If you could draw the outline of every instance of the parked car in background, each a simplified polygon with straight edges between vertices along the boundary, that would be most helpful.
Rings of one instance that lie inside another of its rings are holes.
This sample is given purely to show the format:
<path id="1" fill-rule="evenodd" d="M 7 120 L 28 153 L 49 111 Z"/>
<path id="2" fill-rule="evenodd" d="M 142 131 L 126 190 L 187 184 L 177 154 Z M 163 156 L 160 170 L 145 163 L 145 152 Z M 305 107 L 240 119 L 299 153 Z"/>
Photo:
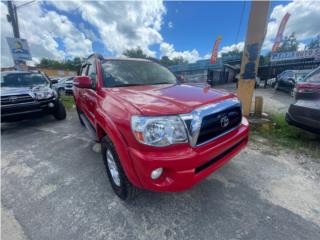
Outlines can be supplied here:
<path id="1" fill-rule="evenodd" d="M 67 94 L 71 94 L 72 96 L 73 92 L 73 83 L 74 77 L 72 76 L 73 77 L 68 77 L 64 78 L 64 85 L 65 93 Z"/>
<path id="2" fill-rule="evenodd" d="M 186 190 L 202 180 L 227 162 L 247 145 L 249 128 L 248 121 L 242 116 L 241 103 L 235 94 L 222 91 L 217 91 L 207 86 L 203 87 L 181 84 L 172 72 L 166 68 L 150 60 L 129 58 L 104 58 L 96 53 L 89 57 L 81 68 L 80 73 L 74 80 L 74 94 L 76 106 L 81 124 L 87 128 L 95 140 L 101 142 L 101 153 L 111 185 L 115 193 L 122 199 L 127 199 L 133 196 L 138 188 L 164 192 L 173 192 Z"/>
<path id="3" fill-rule="evenodd" d="M 52 79 L 51 77 L 51 81 L 53 84 L 52 83 L 53 90 L 54 88 L 57 92 L 59 96 L 60 97 L 65 95 L 65 79 L 63 78 L 58 78 Z"/>
<path id="4" fill-rule="evenodd" d="M 64 106 L 60 101 L 56 92 L 52 87 L 52 84 L 48 78 L 41 72 L 20 71 L 13 71 L 9 72 L 1 72 L 1 121 L 11 121 L 20 120 L 26 118 L 38 116 L 40 114 L 51 114 L 58 120 L 66 119 L 66 111 Z"/>
<path id="5" fill-rule="evenodd" d="M 278 75 L 275 84 L 275 90 L 280 90 L 284 91 L 289 92 L 292 97 L 294 94 L 293 88 L 294 89 L 296 84 L 303 80 L 303 78 L 312 70 L 287 70 Z"/>
<path id="6" fill-rule="evenodd" d="M 260 85 L 261 81 L 259 77 L 256 77 L 255 88 L 258 88 Z M 236 88 L 238 88 L 238 84 L 240 77 L 240 73 L 239 73 L 235 76 L 236 82 Z"/>
<path id="7" fill-rule="evenodd" d="M 320 134 L 320 67 L 310 73 L 301 81 L 296 84 L 295 90 L 295 103 L 291 104 L 286 115 L 286 120 L 288 123 L 312 132 Z"/>

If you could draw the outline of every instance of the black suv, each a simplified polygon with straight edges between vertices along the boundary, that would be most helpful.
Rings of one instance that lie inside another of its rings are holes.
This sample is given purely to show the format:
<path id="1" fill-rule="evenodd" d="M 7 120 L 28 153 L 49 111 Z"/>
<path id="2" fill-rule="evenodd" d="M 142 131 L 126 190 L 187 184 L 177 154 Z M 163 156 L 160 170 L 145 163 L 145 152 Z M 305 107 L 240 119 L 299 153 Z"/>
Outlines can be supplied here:
<path id="1" fill-rule="evenodd" d="M 62 120 L 66 118 L 66 111 L 64 105 L 61 103 L 55 90 L 52 89 L 52 84 L 48 78 L 41 72 L 19 71 L 12 71 L 10 72 L 1 72 L 1 121 L 5 122 L 8 121 L 14 121 L 36 116 L 40 114 L 52 114 L 58 120 Z"/>
<path id="2" fill-rule="evenodd" d="M 294 91 L 295 85 L 303 80 L 303 78 L 312 70 L 286 70 L 277 76 L 277 79 L 275 85 L 275 90 L 282 90 L 290 93 L 290 95 L 294 96 Z"/>

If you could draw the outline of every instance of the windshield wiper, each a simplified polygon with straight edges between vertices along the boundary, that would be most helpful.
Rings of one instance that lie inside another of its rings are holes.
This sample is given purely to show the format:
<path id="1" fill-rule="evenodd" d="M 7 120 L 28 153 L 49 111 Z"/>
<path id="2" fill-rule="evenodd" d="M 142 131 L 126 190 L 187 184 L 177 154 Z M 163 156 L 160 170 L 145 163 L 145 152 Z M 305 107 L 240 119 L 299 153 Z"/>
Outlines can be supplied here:
<path id="1" fill-rule="evenodd" d="M 121 87 L 134 86 L 141 86 L 146 84 L 123 84 L 121 85 L 114 85 L 110 87 Z"/>
<path id="2" fill-rule="evenodd" d="M 152 83 L 152 85 L 165 84 L 173 84 L 175 83 L 164 82 L 160 82 L 158 83 Z"/>

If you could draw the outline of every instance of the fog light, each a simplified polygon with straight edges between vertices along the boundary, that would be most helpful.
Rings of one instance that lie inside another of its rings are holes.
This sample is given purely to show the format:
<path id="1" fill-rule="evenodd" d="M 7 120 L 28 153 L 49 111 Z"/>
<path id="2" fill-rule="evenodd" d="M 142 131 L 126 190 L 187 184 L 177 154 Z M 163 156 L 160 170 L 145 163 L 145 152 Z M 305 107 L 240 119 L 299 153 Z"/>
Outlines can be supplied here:
<path id="1" fill-rule="evenodd" d="M 156 169 L 151 172 L 151 177 L 153 180 L 158 179 L 161 175 L 163 171 L 163 168 L 158 168 Z"/>
<path id="2" fill-rule="evenodd" d="M 48 105 L 51 109 L 52 108 L 54 107 L 54 104 L 50 102 Z"/>

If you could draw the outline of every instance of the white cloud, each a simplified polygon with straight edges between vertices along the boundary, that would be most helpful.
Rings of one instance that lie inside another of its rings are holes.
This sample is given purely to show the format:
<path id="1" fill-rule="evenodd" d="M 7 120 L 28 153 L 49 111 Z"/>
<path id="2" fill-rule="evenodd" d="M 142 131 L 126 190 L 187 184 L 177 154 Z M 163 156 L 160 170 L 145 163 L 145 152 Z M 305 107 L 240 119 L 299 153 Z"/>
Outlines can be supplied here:
<path id="1" fill-rule="evenodd" d="M 41 3 L 38 2 L 34 4 L 31 4 L 26 7 L 19 9 L 19 22 L 21 38 L 27 39 L 30 47 L 31 54 L 35 62 L 37 62 L 43 57 L 61 60 L 67 57 L 81 56 L 85 56 L 92 52 L 92 44 L 91 40 L 87 39 L 84 34 L 80 32 L 66 16 L 60 15 L 54 11 L 46 11 L 42 8 Z M 4 37 L 12 36 L 11 25 L 6 21 L 7 8 L 5 4 L 1 1 L 1 50 L 4 50 L 5 54 L 1 54 L 1 66 L 11 66 L 13 65 L 8 47 Z M 63 50 L 58 48 L 60 41 L 63 45 Z"/>
<path id="2" fill-rule="evenodd" d="M 279 5 L 274 8 L 271 14 L 269 23 L 268 24 L 267 32 L 263 47 L 263 51 L 264 50 L 270 51 L 272 47 L 278 28 L 283 17 L 286 13 L 290 13 L 291 15 L 288 21 L 286 28 L 284 32 L 284 36 L 289 35 L 293 32 L 297 33 L 296 34 L 297 40 L 301 41 L 310 39 L 314 37 L 320 33 L 320 1 L 294 1 L 284 5 Z"/>
<path id="3" fill-rule="evenodd" d="M 68 12 L 72 12 L 76 11 L 81 14 L 82 18 L 96 28 L 99 33 L 101 40 L 104 45 L 112 54 L 119 55 L 125 50 L 129 48 L 135 48 L 140 47 L 147 55 L 152 56 L 156 55 L 155 51 L 150 50 L 150 46 L 154 44 L 160 44 L 163 40 L 160 32 L 162 21 L 162 17 L 166 11 L 162 1 L 158 0 L 154 1 L 149 1 L 109 2 L 77 1 L 59 2 L 61 1 L 48 2 L 61 10 Z"/>
<path id="4" fill-rule="evenodd" d="M 194 49 L 191 51 L 186 51 L 178 52 L 180 51 L 175 51 L 173 44 L 169 44 L 169 43 L 164 42 L 160 44 L 160 55 L 163 56 L 167 56 L 171 59 L 178 57 L 182 57 L 191 63 L 196 61 L 202 59 L 196 49 Z"/>
<path id="5" fill-rule="evenodd" d="M 237 50 L 240 51 L 238 52 L 243 51 L 244 46 L 244 42 L 238 42 L 240 43 L 229 45 L 231 46 L 227 46 L 221 47 L 223 48 L 219 51 L 219 55 L 220 57 L 222 53 L 227 53 L 231 51 Z"/>
<path id="6" fill-rule="evenodd" d="M 168 28 L 172 29 L 173 28 L 173 24 L 172 21 L 169 21 L 168 24 Z"/>

